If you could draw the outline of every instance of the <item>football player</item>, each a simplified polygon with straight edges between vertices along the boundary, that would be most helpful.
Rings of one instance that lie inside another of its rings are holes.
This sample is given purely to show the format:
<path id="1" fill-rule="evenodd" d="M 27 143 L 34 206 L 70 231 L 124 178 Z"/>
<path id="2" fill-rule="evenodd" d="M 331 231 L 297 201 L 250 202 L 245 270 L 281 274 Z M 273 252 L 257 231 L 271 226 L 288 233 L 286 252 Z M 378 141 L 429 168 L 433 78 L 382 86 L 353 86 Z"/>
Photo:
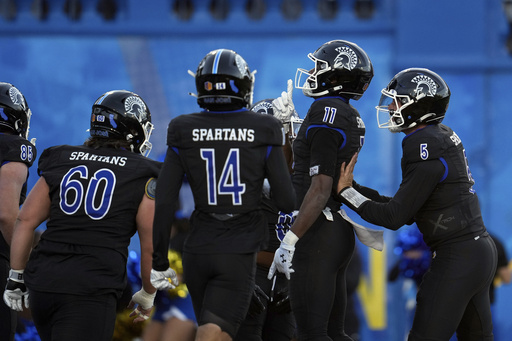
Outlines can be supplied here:
<path id="1" fill-rule="evenodd" d="M 355 241 L 353 225 L 337 213 L 341 201 L 336 197 L 335 186 L 341 164 L 348 161 L 364 144 L 365 126 L 357 110 L 350 104 L 350 100 L 360 100 L 373 78 L 373 66 L 366 52 L 356 44 L 343 40 L 333 40 L 322 45 L 308 56 L 315 64 L 311 70 L 298 69 L 295 80 L 295 87 L 303 90 L 304 95 L 315 99 L 305 117 L 293 145 L 294 167 L 292 178 L 298 198 L 299 210 L 291 228 L 284 237 L 276 253 L 268 277 L 272 276 L 276 270 L 283 272 L 290 281 L 290 299 L 297 326 L 299 340 L 351 340 L 344 331 L 347 290 L 346 283 L 346 270 L 354 250 Z"/>
<path id="2" fill-rule="evenodd" d="M 192 299 L 198 324 L 196 340 L 232 340 L 247 312 L 255 284 L 256 255 L 267 238 L 267 224 L 260 206 L 263 183 L 266 177 L 274 190 L 278 209 L 291 213 L 295 204 L 295 197 L 282 147 L 285 137 L 280 121 L 271 115 L 263 115 L 247 110 L 252 104 L 254 77 L 244 59 L 234 51 L 227 49 L 219 49 L 210 52 L 199 63 L 195 77 L 198 104 L 204 111 L 179 116 L 173 119 L 168 126 L 167 153 L 156 190 L 156 206 L 154 226 L 154 246 L 152 282 L 156 288 L 162 289 L 175 286 L 167 280 L 175 278 L 175 273 L 170 269 L 167 254 L 171 226 L 181 183 L 186 175 L 194 197 L 195 209 L 190 218 L 191 228 L 184 245 L 183 258 L 184 277 Z"/>
<path id="3" fill-rule="evenodd" d="M 89 139 L 82 145 L 75 146 L 65 145 L 51 147 L 44 150 L 39 160 L 38 171 L 40 178 L 30 192 L 17 220 L 11 247 L 11 270 L 4 299 L 11 308 L 20 311 L 23 305 L 29 306 L 41 340 L 111 340 L 116 316 L 116 303 L 126 285 L 126 266 L 130 239 L 137 231 L 140 239 L 142 289 L 134 294 L 129 306 L 138 305 L 132 314 L 135 322 L 145 321 L 150 315 L 156 290 L 150 282 L 155 181 L 161 164 L 146 157 L 152 147 L 149 138 L 153 128 L 149 109 L 141 97 L 130 91 L 117 90 L 107 92 L 98 98 L 92 107 Z M 38 244 L 31 253 L 31 247 L 34 230 L 45 221 L 47 225 Z"/>
<path id="4" fill-rule="evenodd" d="M 25 198 L 27 187 L 26 182 L 29 175 L 29 169 L 35 160 L 37 152 L 34 144 L 28 141 L 28 137 L 31 115 L 31 111 L 22 93 L 10 83 L 0 82 L 0 208 L 0 265 L 0 287 L 3 291 L 6 286 L 10 269 L 9 265 L 10 247 L 14 226 L 19 209 Z M 17 313 L 6 305 L 0 303 L 0 340 L 13 341 L 16 329 Z"/>
<path id="5" fill-rule="evenodd" d="M 450 89 L 444 80 L 433 71 L 422 68 L 410 68 L 397 73 L 384 89 L 377 109 L 378 125 L 393 132 L 403 132 L 405 136 L 402 142 L 402 181 L 397 192 L 385 202 L 376 202 L 354 186 L 352 173 L 357 157 L 357 153 L 347 166 L 343 165 L 337 187 L 340 199 L 354 210 L 366 221 L 395 231 L 405 224 L 416 222 L 425 242 L 434 254 L 431 264 L 420 285 L 416 298 L 417 304 L 413 324 L 407 340 L 449 340 L 456 331 L 458 340 L 493 340 L 492 324 L 489 295 L 489 288 L 496 269 L 497 259 L 496 247 L 483 222 L 478 198 L 473 187 L 475 182 L 469 168 L 466 151 L 459 136 L 449 127 L 442 124 L 450 99 Z"/>
<path id="6" fill-rule="evenodd" d="M 283 212 L 276 208 L 273 198 L 273 191 L 265 180 L 262 201 L 262 207 L 268 220 L 269 238 L 267 247 L 258 253 L 257 258 L 256 286 L 253 295 L 249 311 L 238 332 L 235 341 L 263 340 L 282 341 L 290 341 L 295 334 L 296 327 L 289 300 L 288 281 L 284 274 L 278 273 L 269 281 L 267 277 L 276 250 L 292 223 L 296 212 Z M 293 82 L 289 79 L 288 91 L 282 93 L 281 97 L 259 101 L 251 109 L 252 111 L 277 117 L 282 123 L 287 137 L 284 150 L 290 173 L 292 172 L 293 157 L 292 152 L 292 143 L 302 122 L 294 107 L 292 99 Z"/>

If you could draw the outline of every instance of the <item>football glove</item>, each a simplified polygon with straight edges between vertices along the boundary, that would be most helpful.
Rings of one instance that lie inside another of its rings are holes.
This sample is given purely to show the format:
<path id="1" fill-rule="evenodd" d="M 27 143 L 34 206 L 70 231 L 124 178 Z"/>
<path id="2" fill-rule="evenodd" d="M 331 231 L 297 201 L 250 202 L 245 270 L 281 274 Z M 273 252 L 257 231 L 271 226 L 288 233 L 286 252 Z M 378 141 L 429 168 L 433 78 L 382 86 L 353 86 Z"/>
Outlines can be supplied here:
<path id="1" fill-rule="evenodd" d="M 272 309 L 272 311 L 278 314 L 286 314 L 291 312 L 291 308 L 289 294 L 288 286 L 285 286 L 275 293 L 273 299 L 270 304 L 269 309 Z"/>
<path id="2" fill-rule="evenodd" d="M 171 268 L 166 269 L 168 270 L 162 271 L 157 271 L 152 268 L 150 278 L 151 283 L 156 289 L 160 290 L 164 290 L 175 289 L 179 285 L 179 281 L 176 272 Z"/>
<path id="3" fill-rule="evenodd" d="M 289 78 L 287 85 L 287 91 L 282 91 L 281 96 L 271 101 L 274 108 L 273 113 L 274 111 L 274 117 L 278 118 L 282 123 L 288 123 L 291 121 L 291 117 L 297 117 L 298 119 L 298 114 L 296 113 L 292 99 L 293 87 L 293 81 Z"/>
<path id="4" fill-rule="evenodd" d="M 3 299 L 6 305 L 10 308 L 17 311 L 23 311 L 23 302 L 25 307 L 29 309 L 29 294 L 28 290 L 25 285 L 23 275 L 24 270 L 14 270 L 10 269 L 9 276 L 4 292 Z"/>
<path id="5" fill-rule="evenodd" d="M 266 310 L 266 304 L 269 300 L 269 298 L 261 288 L 257 285 L 255 285 L 255 289 L 254 289 L 249 308 L 248 313 L 249 316 L 255 317 L 260 314 Z"/>
<path id="6" fill-rule="evenodd" d="M 289 281 L 290 277 L 290 274 L 294 272 L 292 268 L 292 261 L 295 249 L 295 245 L 299 238 L 291 231 L 288 231 L 282 241 L 279 248 L 275 251 L 274 258 L 267 277 L 270 281 L 275 274 L 276 270 L 284 274 Z"/>

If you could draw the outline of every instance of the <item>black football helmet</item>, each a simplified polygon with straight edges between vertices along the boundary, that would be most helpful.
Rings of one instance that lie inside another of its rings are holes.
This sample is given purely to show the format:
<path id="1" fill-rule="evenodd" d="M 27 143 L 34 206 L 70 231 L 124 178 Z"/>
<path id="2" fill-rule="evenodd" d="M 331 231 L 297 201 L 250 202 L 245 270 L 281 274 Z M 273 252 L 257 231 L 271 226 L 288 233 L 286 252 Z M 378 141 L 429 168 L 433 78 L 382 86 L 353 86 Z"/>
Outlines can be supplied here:
<path id="1" fill-rule="evenodd" d="M 283 122 L 283 126 L 285 130 L 285 133 L 288 133 L 291 140 L 295 139 L 302 123 L 303 123 L 303 119 L 301 119 L 295 109 L 293 114 L 288 122 Z M 254 104 L 250 109 L 252 111 L 263 114 L 268 114 L 274 116 L 274 112 L 273 99 L 264 99 Z"/>
<path id="2" fill-rule="evenodd" d="M 31 116 L 32 115 L 24 96 L 16 87 L 9 83 L 0 82 L 0 126 L 7 128 L 14 133 L 28 140 L 29 129 Z"/>
<path id="3" fill-rule="evenodd" d="M 423 68 L 410 68 L 402 71 L 395 75 L 386 88 L 381 91 L 382 95 L 377 110 L 377 119 L 379 128 L 386 128 L 393 132 L 400 132 L 406 129 L 414 127 L 421 123 L 440 123 L 444 118 L 450 99 L 450 89 L 443 79 L 433 71 Z"/>
<path id="4" fill-rule="evenodd" d="M 124 90 L 114 90 L 106 93 L 99 97 L 95 102 L 92 109 L 90 132 L 90 136 L 118 139 L 124 140 L 130 143 L 132 151 L 147 156 L 151 150 L 152 146 L 149 139 L 153 129 L 150 112 L 146 104 L 141 97 L 132 92 Z"/>
<path id="5" fill-rule="evenodd" d="M 197 101 L 200 107 L 205 109 L 214 111 L 219 110 L 249 108 L 252 104 L 254 77 L 244 59 L 234 51 L 227 49 L 219 49 L 210 52 L 205 56 L 199 64 L 195 75 L 195 79 L 197 92 Z"/>
<path id="6" fill-rule="evenodd" d="M 362 96 L 368 87 L 374 75 L 373 66 L 370 59 L 364 50 L 354 43 L 342 40 L 333 40 L 324 44 L 313 53 L 308 53 L 308 58 L 315 62 L 315 67 L 309 71 L 301 68 L 297 69 L 295 80 L 295 88 L 302 89 L 305 95 L 311 97 L 317 97 L 329 95 L 340 95 L 346 98 L 357 100 Z M 304 74 L 306 78 L 305 82 L 300 80 Z"/>

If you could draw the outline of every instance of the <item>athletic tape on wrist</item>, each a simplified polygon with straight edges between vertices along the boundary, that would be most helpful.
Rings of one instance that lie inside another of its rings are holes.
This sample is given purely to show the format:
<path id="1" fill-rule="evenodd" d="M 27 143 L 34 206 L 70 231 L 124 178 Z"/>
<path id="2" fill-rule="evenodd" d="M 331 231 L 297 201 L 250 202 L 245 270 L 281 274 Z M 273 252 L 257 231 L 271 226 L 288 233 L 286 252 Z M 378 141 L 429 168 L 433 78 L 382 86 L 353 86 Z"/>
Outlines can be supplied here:
<path id="1" fill-rule="evenodd" d="M 346 187 L 346 188 L 341 191 L 340 190 L 339 196 L 346 200 L 347 202 L 357 209 L 358 208 L 365 202 L 371 200 L 361 194 L 352 187 Z"/>

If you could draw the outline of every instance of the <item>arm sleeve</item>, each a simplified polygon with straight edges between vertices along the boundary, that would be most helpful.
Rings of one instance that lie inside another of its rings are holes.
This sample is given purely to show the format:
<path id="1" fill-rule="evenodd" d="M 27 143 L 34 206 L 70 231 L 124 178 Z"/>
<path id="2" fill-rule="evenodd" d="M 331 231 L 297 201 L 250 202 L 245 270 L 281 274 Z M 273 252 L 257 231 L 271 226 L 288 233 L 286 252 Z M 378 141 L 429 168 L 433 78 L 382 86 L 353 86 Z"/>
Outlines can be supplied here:
<path id="1" fill-rule="evenodd" d="M 373 201 L 385 203 L 385 202 L 389 202 L 392 198 L 392 197 L 381 195 L 378 191 L 368 187 L 363 186 L 354 181 L 353 182 L 352 187 L 358 191 L 360 193 Z"/>
<path id="2" fill-rule="evenodd" d="M 281 147 L 272 146 L 266 164 L 266 172 L 269 183 L 272 190 L 273 200 L 279 210 L 283 212 L 292 212 L 295 208 L 296 195 L 292 184 L 290 175 L 286 161 Z"/>
<path id="3" fill-rule="evenodd" d="M 394 196 L 387 202 L 368 201 L 362 204 L 357 211 L 362 218 L 370 223 L 394 230 L 398 229 L 402 226 L 412 221 L 414 216 L 424 204 L 436 187 L 443 175 L 445 170 L 443 164 L 438 160 L 433 160 L 429 161 L 417 162 L 408 165 L 400 187 Z"/>
<path id="4" fill-rule="evenodd" d="M 184 172 L 178 155 L 173 148 L 168 148 L 164 162 L 157 181 L 155 199 L 155 214 L 153 226 L 153 269 L 160 271 L 166 270 L 169 266 L 168 253 L 171 229 L 177 207 L 179 200 L 179 194 L 184 174 Z"/>

